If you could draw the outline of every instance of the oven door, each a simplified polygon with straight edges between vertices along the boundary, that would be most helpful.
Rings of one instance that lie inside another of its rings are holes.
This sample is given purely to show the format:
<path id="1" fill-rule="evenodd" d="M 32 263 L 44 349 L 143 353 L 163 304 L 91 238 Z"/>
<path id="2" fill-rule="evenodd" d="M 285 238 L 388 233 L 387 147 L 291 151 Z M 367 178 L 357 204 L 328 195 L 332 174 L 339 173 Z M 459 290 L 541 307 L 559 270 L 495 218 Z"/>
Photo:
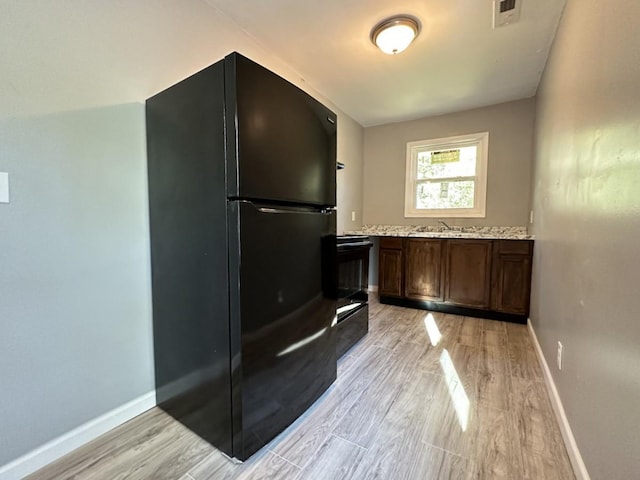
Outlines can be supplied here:
<path id="1" fill-rule="evenodd" d="M 369 250 L 372 244 L 369 240 L 363 241 L 338 244 L 338 288 L 337 319 L 338 323 L 362 308 L 367 305 L 368 297 L 368 280 Z"/>

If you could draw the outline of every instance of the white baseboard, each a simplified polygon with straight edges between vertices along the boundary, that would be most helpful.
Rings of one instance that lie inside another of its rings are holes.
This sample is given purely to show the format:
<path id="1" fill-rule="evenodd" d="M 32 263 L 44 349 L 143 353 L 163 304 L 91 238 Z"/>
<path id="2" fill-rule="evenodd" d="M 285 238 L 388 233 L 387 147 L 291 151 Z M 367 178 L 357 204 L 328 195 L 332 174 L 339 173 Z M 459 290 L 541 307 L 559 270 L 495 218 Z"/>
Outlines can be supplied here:
<path id="1" fill-rule="evenodd" d="M 19 480 L 105 433 L 155 406 L 156 405 L 155 390 L 137 398 L 80 426 L 52 440 L 30 452 L 5 465 L 0 467 L 0 480 Z"/>
<path id="2" fill-rule="evenodd" d="M 377 292 L 378 290 L 378 286 L 376 285 L 368 285 L 368 291 L 371 292 Z"/>
<path id="3" fill-rule="evenodd" d="M 568 421 L 565 411 L 550 370 L 539 343 L 530 319 L 527 320 L 528 327 L 539 359 L 542 366 L 544 376 L 554 412 L 558 421 L 563 439 L 577 480 L 591 480 L 584 463 Z"/>

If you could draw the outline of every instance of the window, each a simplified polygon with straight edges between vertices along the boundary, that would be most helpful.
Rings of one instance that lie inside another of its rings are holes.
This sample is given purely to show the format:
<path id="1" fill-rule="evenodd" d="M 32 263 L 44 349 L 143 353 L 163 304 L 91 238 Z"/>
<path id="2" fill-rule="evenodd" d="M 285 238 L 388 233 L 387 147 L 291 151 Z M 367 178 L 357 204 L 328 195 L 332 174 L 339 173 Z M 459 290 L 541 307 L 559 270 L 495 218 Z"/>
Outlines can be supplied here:
<path id="1" fill-rule="evenodd" d="M 486 196 L 488 132 L 428 140 L 407 142 L 407 164 L 405 198 L 405 217 L 486 217 Z"/>

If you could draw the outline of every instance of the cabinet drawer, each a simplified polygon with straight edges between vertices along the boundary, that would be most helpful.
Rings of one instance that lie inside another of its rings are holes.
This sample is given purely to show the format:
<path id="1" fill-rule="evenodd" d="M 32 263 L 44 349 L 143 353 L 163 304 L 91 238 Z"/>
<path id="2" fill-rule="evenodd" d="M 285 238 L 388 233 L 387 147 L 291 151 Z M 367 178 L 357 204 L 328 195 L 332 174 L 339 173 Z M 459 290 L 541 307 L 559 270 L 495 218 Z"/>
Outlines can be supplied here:
<path id="1" fill-rule="evenodd" d="M 531 253 L 532 247 L 533 242 L 529 240 L 498 240 L 496 241 L 498 253 L 503 254 L 517 254 L 528 255 Z"/>
<path id="2" fill-rule="evenodd" d="M 402 237 L 380 237 L 380 248 L 393 249 L 398 249 L 398 250 L 402 249 Z"/>

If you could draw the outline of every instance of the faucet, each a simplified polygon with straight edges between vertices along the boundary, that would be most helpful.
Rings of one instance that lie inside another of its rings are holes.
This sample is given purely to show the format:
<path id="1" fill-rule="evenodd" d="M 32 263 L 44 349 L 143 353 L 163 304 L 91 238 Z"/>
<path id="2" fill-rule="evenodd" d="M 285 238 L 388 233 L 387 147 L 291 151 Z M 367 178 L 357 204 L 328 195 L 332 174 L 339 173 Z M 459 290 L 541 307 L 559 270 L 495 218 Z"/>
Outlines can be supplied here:
<path id="1" fill-rule="evenodd" d="M 438 220 L 438 223 L 442 224 L 446 229 L 447 230 L 452 230 L 452 229 L 447 223 L 442 220 Z"/>

